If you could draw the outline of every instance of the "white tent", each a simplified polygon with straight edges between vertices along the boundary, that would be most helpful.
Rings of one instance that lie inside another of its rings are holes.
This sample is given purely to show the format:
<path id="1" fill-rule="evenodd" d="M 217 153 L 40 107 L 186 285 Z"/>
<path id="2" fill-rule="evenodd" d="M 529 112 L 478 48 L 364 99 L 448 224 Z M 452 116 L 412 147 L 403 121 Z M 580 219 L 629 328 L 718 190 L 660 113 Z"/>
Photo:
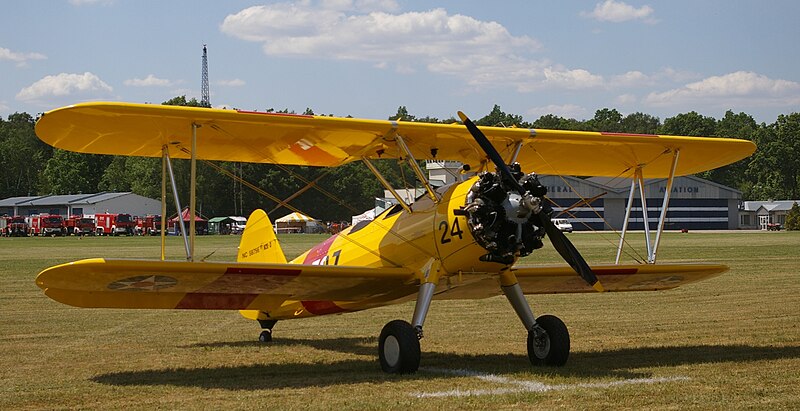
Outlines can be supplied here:
<path id="1" fill-rule="evenodd" d="M 318 230 L 319 225 L 317 220 L 311 217 L 302 214 L 298 212 L 295 212 L 275 220 L 275 224 L 276 232 L 294 233 L 307 232 L 313 232 Z"/>
<path id="2" fill-rule="evenodd" d="M 305 215 L 298 212 L 293 212 L 293 213 L 277 219 L 276 223 L 302 222 L 318 221 L 311 217 Z"/>

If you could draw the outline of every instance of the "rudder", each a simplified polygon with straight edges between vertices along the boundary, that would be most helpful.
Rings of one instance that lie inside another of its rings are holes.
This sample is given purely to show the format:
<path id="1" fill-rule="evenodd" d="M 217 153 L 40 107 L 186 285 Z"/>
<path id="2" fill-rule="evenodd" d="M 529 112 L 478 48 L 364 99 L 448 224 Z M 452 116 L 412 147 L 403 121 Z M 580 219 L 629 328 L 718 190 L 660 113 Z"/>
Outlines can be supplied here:
<path id="1" fill-rule="evenodd" d="M 272 224 L 264 211 L 260 209 L 255 209 L 251 214 L 247 221 L 239 246 L 237 258 L 237 262 L 258 263 L 278 263 L 283 264 L 288 263 L 278 241 Z"/>
<path id="2" fill-rule="evenodd" d="M 251 214 L 248 219 L 240 241 L 237 256 L 237 262 L 258 263 L 278 263 L 283 264 L 288 263 L 278 241 L 272 224 L 264 211 L 260 209 L 256 209 Z M 259 310 L 240 310 L 240 314 L 246 318 L 254 320 L 266 320 L 267 316 Z"/>

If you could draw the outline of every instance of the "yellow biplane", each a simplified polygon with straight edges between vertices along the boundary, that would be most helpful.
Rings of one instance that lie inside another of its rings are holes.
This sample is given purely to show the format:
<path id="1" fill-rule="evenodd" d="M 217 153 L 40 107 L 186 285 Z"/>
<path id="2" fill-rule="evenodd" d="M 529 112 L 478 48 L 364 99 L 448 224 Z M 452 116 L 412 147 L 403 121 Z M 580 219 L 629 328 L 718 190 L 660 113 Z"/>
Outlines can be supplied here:
<path id="1" fill-rule="evenodd" d="M 382 369 L 390 373 L 409 373 L 418 370 L 423 325 L 433 299 L 481 299 L 504 294 L 527 331 L 527 354 L 534 365 L 564 365 L 571 346 L 565 323 L 553 315 L 534 316 L 525 294 L 663 290 L 711 277 L 728 270 L 721 264 L 654 264 L 674 177 L 709 170 L 750 156 L 756 147 L 747 140 L 487 127 L 478 128 L 460 112 L 463 124 L 429 124 L 120 103 L 85 103 L 57 109 L 44 114 L 35 127 L 38 137 L 52 146 L 77 152 L 163 158 L 162 196 L 166 195 L 168 174 L 177 201 L 171 158 L 191 158 L 190 210 L 194 213 L 196 159 L 330 167 L 361 160 L 399 202 L 370 221 L 351 226 L 288 263 L 265 211 L 255 210 L 248 219 L 235 263 L 201 262 L 194 259 L 194 227 L 183 229 L 187 261 L 164 261 L 162 228 L 162 260 L 87 259 L 42 270 L 35 281 L 51 299 L 76 307 L 239 310 L 243 316 L 261 323 L 261 341 L 270 341 L 275 321 L 362 310 L 416 299 L 411 321 L 393 320 L 380 333 L 378 352 Z M 536 174 L 619 177 L 631 179 L 631 191 L 616 264 L 590 266 L 550 219 L 552 210 Z M 646 205 L 642 206 L 648 256 L 644 264 L 619 264 L 619 255 L 630 216 L 635 188 L 638 184 L 641 198 L 644 178 L 668 178 L 655 240 L 651 241 Z M 378 157 L 407 160 L 426 192 L 411 204 L 399 195 L 372 163 Z M 458 160 L 478 175 L 438 189 L 430 185 L 416 160 Z M 568 266 L 519 266 L 514 263 L 542 246 L 547 236 Z"/>

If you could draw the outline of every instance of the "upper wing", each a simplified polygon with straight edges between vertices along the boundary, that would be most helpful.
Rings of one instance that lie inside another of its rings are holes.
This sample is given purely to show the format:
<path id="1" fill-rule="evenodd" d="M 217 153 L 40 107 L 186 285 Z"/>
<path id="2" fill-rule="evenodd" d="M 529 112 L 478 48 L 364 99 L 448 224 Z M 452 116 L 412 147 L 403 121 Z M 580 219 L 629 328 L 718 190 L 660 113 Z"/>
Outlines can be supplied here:
<path id="1" fill-rule="evenodd" d="M 160 157 L 164 146 L 169 147 L 171 157 L 188 158 L 188 149 L 191 145 L 192 125 L 197 125 L 197 154 L 198 159 L 322 166 L 335 166 L 358 160 L 362 157 L 400 157 L 395 136 L 401 135 L 417 159 L 459 160 L 478 169 L 486 157 L 463 125 L 324 117 L 125 103 L 84 103 L 53 110 L 43 115 L 36 125 L 36 132 L 40 139 L 58 148 L 86 153 Z M 499 152 L 509 155 L 518 143 L 524 144 L 517 161 L 527 170 L 548 174 L 619 177 L 632 175 L 636 167 L 642 167 L 646 178 L 669 177 L 673 150 L 681 150 L 676 175 L 692 174 L 735 162 L 753 153 L 756 145 L 745 140 L 511 128 L 480 127 Z"/>
<path id="2" fill-rule="evenodd" d="M 684 263 L 677 264 L 592 265 L 591 269 L 596 274 L 606 291 L 646 291 L 665 290 L 716 276 L 728 270 L 726 265 L 703 263 Z M 577 275 L 570 266 L 557 266 L 515 267 L 511 268 L 525 294 L 576 293 L 597 292 Z M 492 297 L 500 294 L 497 278 L 484 278 L 482 280 L 456 287 L 447 292 L 437 295 L 438 299 L 463 299 Z"/>
<path id="3" fill-rule="evenodd" d="M 285 300 L 329 301 L 334 300 L 348 301 L 378 298 L 384 295 L 397 296 L 398 292 L 407 288 L 409 294 L 416 292 L 417 286 L 412 271 L 402 268 L 376 268 L 282 264 L 257 264 L 204 262 L 200 263 L 142 260 L 116 260 L 99 258 L 78 261 L 48 268 L 38 275 L 36 283 L 52 299 L 71 306 L 101 308 L 252 309 L 269 310 L 276 308 Z"/>

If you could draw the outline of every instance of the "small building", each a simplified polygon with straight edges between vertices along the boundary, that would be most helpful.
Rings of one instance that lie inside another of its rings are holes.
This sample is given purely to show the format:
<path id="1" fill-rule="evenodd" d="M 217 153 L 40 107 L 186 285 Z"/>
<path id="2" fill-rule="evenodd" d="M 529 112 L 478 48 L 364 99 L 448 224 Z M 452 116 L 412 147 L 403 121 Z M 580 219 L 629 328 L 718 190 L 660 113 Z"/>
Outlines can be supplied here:
<path id="1" fill-rule="evenodd" d="M 779 224 L 781 228 L 785 226 L 786 216 L 794 203 L 800 204 L 800 200 L 770 200 L 768 201 L 747 201 L 743 202 L 739 210 L 740 228 L 745 229 L 754 229 L 767 230 L 769 225 L 774 224 Z"/>
<path id="2" fill-rule="evenodd" d="M 79 215 L 92 216 L 98 213 L 127 213 L 135 216 L 156 215 L 161 214 L 161 201 L 138 195 L 131 192 L 103 192 L 92 194 L 56 195 L 13 197 L 0 200 L 0 215 L 14 215 L 27 216 L 39 214 L 52 214 L 64 216 Z"/>

